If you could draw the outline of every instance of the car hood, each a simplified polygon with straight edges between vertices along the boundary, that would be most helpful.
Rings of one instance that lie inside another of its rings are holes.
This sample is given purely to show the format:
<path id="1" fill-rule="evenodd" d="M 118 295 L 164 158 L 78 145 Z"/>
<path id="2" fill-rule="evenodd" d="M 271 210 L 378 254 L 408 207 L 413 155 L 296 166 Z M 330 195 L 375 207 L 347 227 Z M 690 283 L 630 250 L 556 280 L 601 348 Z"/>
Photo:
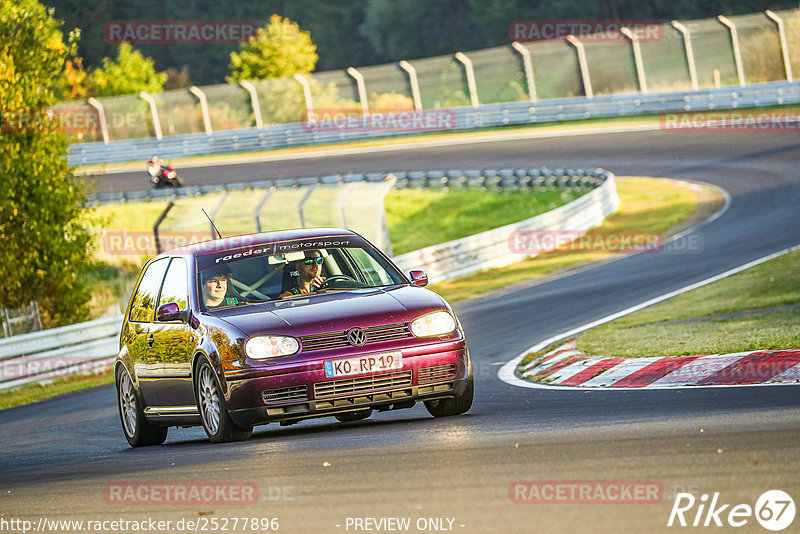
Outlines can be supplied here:
<path id="1" fill-rule="evenodd" d="M 293 298 L 261 304 L 245 306 L 220 310 L 215 316 L 233 325 L 249 335 L 270 334 L 300 336 L 320 333 L 346 330 L 353 327 L 366 327 L 376 325 L 409 322 L 415 318 L 433 311 L 449 309 L 444 300 L 433 292 L 417 286 L 401 286 L 389 288 L 371 288 Z"/>

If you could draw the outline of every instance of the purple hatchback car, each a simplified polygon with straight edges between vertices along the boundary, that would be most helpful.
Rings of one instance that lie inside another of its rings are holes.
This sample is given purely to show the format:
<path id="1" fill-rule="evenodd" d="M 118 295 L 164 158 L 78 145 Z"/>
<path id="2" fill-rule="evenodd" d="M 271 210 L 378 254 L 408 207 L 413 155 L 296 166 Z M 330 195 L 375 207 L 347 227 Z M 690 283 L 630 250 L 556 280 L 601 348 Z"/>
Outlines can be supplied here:
<path id="1" fill-rule="evenodd" d="M 343 422 L 362 420 L 373 412 L 413 407 L 420 400 L 434 417 L 462 414 L 472 406 L 473 375 L 463 329 L 446 300 L 423 287 L 428 279 L 422 271 L 411 271 L 409 280 L 387 257 L 360 235 L 344 229 L 305 229 L 240 236 L 200 243 L 162 253 L 145 264 L 129 303 L 123 323 L 115 372 L 120 417 L 125 437 L 132 446 L 160 444 L 166 439 L 168 426 L 203 426 L 212 443 L 248 439 L 255 425 L 276 421 L 285 426 L 307 418 L 332 416 Z"/>

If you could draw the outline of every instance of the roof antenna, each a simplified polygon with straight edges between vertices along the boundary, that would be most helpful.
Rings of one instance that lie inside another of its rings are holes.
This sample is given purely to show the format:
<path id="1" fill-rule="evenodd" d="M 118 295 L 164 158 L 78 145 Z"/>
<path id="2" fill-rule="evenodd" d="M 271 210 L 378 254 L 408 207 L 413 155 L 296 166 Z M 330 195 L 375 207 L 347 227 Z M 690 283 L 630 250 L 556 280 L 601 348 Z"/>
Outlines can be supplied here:
<path id="1" fill-rule="evenodd" d="M 219 239 L 223 238 L 220 232 L 215 225 L 213 221 L 210 217 L 205 210 L 205 209 L 201 208 L 201 210 L 205 215 L 208 219 L 211 224 L 212 228 L 217 234 Z"/>

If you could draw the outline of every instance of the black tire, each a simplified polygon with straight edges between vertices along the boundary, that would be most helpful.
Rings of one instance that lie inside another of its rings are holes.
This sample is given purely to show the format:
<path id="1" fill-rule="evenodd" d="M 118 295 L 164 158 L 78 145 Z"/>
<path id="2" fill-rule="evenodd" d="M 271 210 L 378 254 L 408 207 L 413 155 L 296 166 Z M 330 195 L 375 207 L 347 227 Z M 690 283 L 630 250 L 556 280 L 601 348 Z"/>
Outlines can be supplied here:
<path id="1" fill-rule="evenodd" d="M 335 417 L 338 421 L 343 422 L 354 422 L 366 419 L 371 416 L 373 411 L 371 407 L 366 409 L 357 411 L 341 413 L 342 414 L 336 414 Z"/>
<path id="2" fill-rule="evenodd" d="M 469 410 L 472 404 L 474 395 L 474 382 L 472 370 L 470 361 L 466 387 L 463 393 L 453 398 L 430 400 L 432 401 L 425 401 L 425 406 L 429 413 L 435 417 L 445 417 L 463 414 Z"/>
<path id="3" fill-rule="evenodd" d="M 211 442 L 217 443 L 247 440 L 252 434 L 252 427 L 246 428 L 240 427 L 233 422 L 225 406 L 225 400 L 213 369 L 207 361 L 203 361 L 198 365 L 195 377 L 195 391 L 198 409 L 200 413 L 203 427 Z"/>
<path id="4" fill-rule="evenodd" d="M 129 444 L 133 447 L 160 445 L 165 441 L 168 433 L 168 428 L 148 423 L 145 419 L 143 412 L 143 406 L 134 387 L 129 374 L 125 368 L 120 368 L 116 374 L 116 384 L 119 411 L 123 432 Z"/>

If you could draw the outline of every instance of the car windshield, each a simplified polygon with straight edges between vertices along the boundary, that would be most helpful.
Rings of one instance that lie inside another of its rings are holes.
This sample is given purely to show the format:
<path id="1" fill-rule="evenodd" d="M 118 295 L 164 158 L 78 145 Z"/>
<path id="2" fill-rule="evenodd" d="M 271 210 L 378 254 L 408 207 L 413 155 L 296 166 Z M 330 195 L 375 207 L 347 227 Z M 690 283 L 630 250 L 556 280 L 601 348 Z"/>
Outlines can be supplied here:
<path id="1" fill-rule="evenodd" d="M 203 268 L 210 261 L 198 262 L 198 293 L 202 309 L 213 309 L 290 298 L 301 295 L 308 296 L 307 286 L 310 281 L 316 279 L 319 286 L 312 293 L 320 293 L 389 286 L 408 283 L 401 273 L 375 249 L 367 246 L 352 247 L 306 248 L 282 253 L 264 254 L 262 249 L 250 249 L 217 257 L 210 266 Z"/>

